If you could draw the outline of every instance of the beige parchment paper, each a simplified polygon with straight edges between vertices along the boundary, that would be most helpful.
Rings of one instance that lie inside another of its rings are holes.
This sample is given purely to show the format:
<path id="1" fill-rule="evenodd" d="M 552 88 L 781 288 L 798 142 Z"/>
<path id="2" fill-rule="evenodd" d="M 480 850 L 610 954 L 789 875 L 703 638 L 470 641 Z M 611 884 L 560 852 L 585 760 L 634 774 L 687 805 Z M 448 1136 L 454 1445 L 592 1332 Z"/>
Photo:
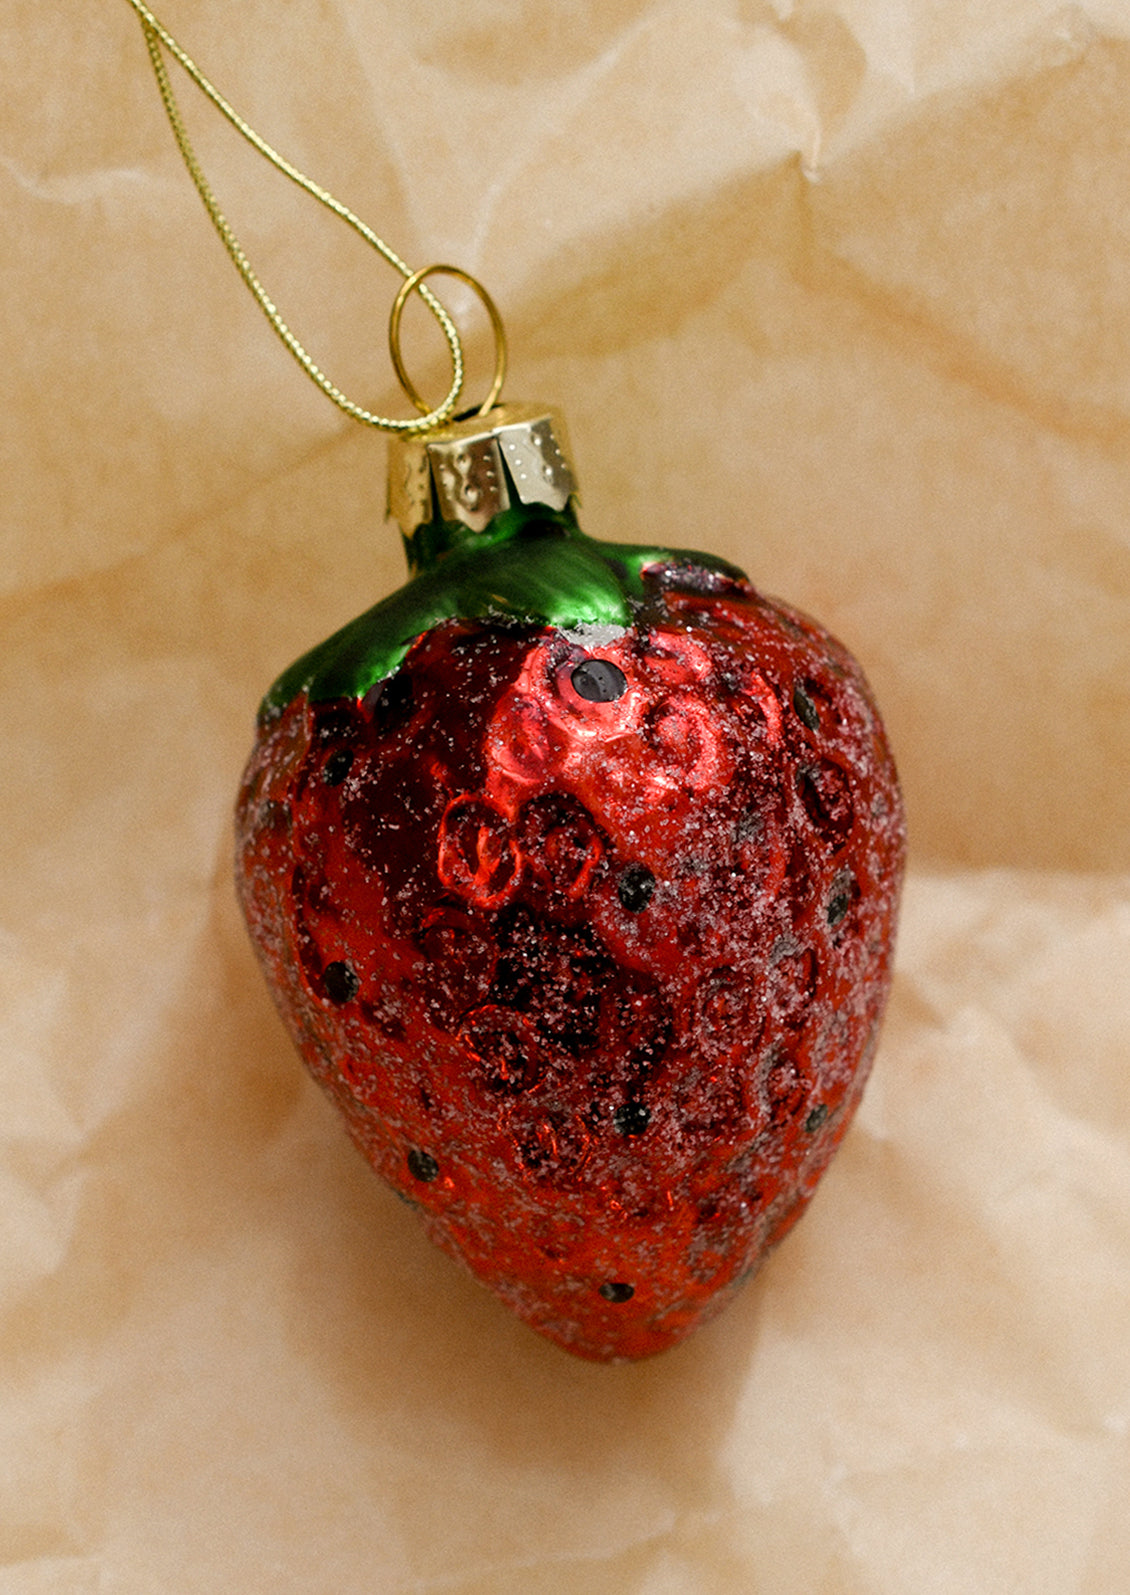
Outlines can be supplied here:
<path id="1" fill-rule="evenodd" d="M 334 411 L 276 344 L 213 237 L 164 126 L 136 21 L 123 0 L 5 1 L 0 19 L 0 382 L 0 670 L 0 1590 L 10 1595 L 1016 1595 L 1116 1595 L 1130 1584 L 1130 2 L 928 0 L 399 0 L 166 0 L 164 19 L 262 133 L 366 217 L 414 264 L 451 259 L 480 275 L 504 309 L 514 358 L 508 394 L 557 403 L 567 413 L 591 533 L 711 547 L 828 623 L 861 657 L 884 707 L 909 799 L 913 853 L 892 1007 L 866 1102 L 809 1215 L 728 1315 L 672 1354 L 640 1367 L 592 1368 L 541 1343 L 423 1240 L 412 1217 L 369 1175 L 290 1052 L 246 945 L 230 892 L 230 807 L 259 695 L 286 662 L 402 580 L 397 541 L 383 523 L 383 444 Z M 185 86 L 201 157 L 272 293 L 334 379 L 365 402 L 399 404 L 382 346 L 394 278 L 240 146 Z M 490 363 L 472 301 L 446 296 L 467 324 L 474 384 Z M 418 380 L 442 391 L 443 355 L 418 323 Z"/>

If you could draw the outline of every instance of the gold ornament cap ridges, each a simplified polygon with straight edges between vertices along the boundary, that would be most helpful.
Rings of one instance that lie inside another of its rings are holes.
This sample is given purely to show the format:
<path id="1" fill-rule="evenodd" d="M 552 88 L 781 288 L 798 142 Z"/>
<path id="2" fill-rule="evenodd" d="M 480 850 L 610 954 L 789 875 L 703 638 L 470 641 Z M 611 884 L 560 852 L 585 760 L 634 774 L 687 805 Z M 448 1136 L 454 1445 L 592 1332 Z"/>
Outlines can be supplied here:
<path id="1" fill-rule="evenodd" d="M 406 538 L 434 519 L 462 523 L 475 532 L 483 532 L 494 518 L 517 502 L 564 510 L 577 491 L 563 419 L 552 407 L 516 403 L 499 405 L 487 412 L 456 421 L 425 434 L 395 436 L 390 439 L 388 461 L 388 515 L 397 520 Z"/>

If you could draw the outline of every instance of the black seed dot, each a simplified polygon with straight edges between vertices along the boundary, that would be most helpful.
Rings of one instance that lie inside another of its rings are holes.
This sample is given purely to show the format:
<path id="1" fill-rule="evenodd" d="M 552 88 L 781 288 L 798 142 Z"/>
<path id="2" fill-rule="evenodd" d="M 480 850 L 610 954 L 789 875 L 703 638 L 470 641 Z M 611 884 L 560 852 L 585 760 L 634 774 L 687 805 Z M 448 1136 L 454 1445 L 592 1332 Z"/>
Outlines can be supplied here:
<path id="1" fill-rule="evenodd" d="M 806 688 L 805 684 L 799 682 L 794 685 L 792 698 L 793 708 L 806 727 L 812 731 L 817 731 L 820 727 L 820 718 L 818 708 Z"/>
<path id="2" fill-rule="evenodd" d="M 838 877 L 833 884 L 833 893 L 827 905 L 827 923 L 833 927 L 839 924 L 845 917 L 852 903 L 854 892 L 854 882 L 851 877 Z"/>
<path id="3" fill-rule="evenodd" d="M 821 1103 L 815 1106 L 809 1113 L 804 1122 L 804 1131 L 810 1134 L 815 1133 L 824 1123 L 828 1116 L 828 1109 L 826 1104 Z"/>
<path id="4" fill-rule="evenodd" d="M 571 674 L 572 685 L 580 697 L 588 701 L 603 703 L 615 701 L 627 690 L 627 681 L 623 672 L 613 663 L 600 659 L 589 659 L 578 665 Z"/>
<path id="5" fill-rule="evenodd" d="M 350 966 L 345 962 L 337 961 L 329 964 L 324 971 L 323 982 L 325 992 L 331 1001 L 339 1005 L 350 1002 L 357 994 L 360 988 L 359 978 Z"/>
<path id="6" fill-rule="evenodd" d="M 339 786 L 349 774 L 354 758 L 353 750 L 346 748 L 340 748 L 331 755 L 323 768 L 322 774 L 323 780 L 328 786 Z"/>
<path id="7" fill-rule="evenodd" d="M 623 907 L 629 912 L 638 913 L 647 907 L 655 888 L 655 879 L 651 871 L 641 864 L 629 864 L 620 876 L 617 888 L 619 899 Z"/>
<path id="8" fill-rule="evenodd" d="M 409 1171 L 416 1180 L 425 1183 L 429 1183 L 435 1180 L 439 1173 L 439 1166 L 435 1159 L 427 1152 L 413 1147 L 407 1154 L 407 1163 Z"/>
<path id="9" fill-rule="evenodd" d="M 599 1294 L 607 1301 L 614 1304 L 622 1304 L 632 1299 L 635 1293 L 634 1288 L 630 1283 L 619 1281 L 611 1281 L 600 1285 Z"/>
<path id="10" fill-rule="evenodd" d="M 626 1136 L 636 1136 L 645 1132 L 650 1124 L 651 1114 L 649 1108 L 640 1101 L 629 1101 L 615 1110 L 613 1117 L 614 1126 L 619 1133 Z"/>

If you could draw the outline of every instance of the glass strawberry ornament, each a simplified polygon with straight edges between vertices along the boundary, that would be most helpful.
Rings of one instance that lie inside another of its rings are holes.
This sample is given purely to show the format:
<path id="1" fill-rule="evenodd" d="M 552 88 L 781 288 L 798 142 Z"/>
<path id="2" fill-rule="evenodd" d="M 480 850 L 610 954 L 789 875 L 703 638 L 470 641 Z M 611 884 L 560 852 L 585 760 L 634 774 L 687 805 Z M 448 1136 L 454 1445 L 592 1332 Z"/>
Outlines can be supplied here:
<path id="1" fill-rule="evenodd" d="M 786 605 L 760 595 L 734 566 L 702 553 L 595 542 L 579 529 L 559 419 L 544 409 L 504 406 L 391 447 L 390 503 L 401 524 L 413 579 L 287 670 L 266 696 L 237 809 L 237 881 L 248 926 L 286 1028 L 372 1166 L 418 1209 L 429 1234 L 535 1329 L 575 1354 L 600 1361 L 640 1358 L 667 1348 L 715 1313 L 801 1214 L 860 1101 L 886 999 L 906 840 L 902 800 L 884 729 L 858 664 L 825 630 Z"/>

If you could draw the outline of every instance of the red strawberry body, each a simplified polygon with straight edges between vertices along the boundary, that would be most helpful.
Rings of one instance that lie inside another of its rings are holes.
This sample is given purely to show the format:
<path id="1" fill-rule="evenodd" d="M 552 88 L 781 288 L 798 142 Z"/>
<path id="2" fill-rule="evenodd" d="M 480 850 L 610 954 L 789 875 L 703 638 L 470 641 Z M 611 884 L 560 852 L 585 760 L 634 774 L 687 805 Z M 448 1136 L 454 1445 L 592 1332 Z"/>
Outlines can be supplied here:
<path id="1" fill-rule="evenodd" d="M 857 664 L 824 630 L 714 562 L 665 555 L 641 562 L 628 624 L 535 625 L 514 616 L 444 618 L 412 641 L 398 666 L 365 689 L 331 695 L 289 682 L 265 715 L 238 803 L 238 879 L 247 920 L 286 1025 L 373 1167 L 419 1209 L 427 1230 L 533 1327 L 576 1354 L 599 1360 L 643 1357 L 673 1344 L 718 1309 L 800 1214 L 847 1127 L 867 1077 L 886 995 L 904 844 L 903 806 L 881 724 Z"/>

